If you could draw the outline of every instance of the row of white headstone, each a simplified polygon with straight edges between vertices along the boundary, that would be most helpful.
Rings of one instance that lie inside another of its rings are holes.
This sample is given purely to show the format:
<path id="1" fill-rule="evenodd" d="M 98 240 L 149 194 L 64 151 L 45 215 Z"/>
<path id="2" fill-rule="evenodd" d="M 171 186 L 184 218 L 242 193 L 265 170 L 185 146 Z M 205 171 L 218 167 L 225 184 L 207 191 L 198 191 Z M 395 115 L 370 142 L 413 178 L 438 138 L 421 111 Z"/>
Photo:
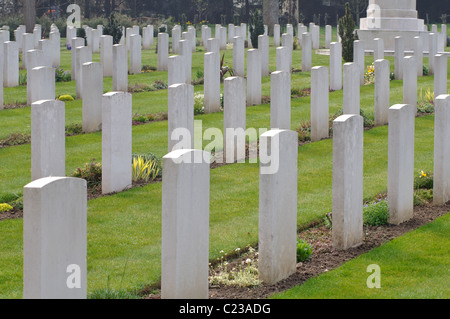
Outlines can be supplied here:
<path id="1" fill-rule="evenodd" d="M 24 217 L 24 297 L 53 297 L 84 298 L 86 294 L 86 185 L 84 181 L 70 178 L 44 176 L 65 176 L 61 173 L 43 173 L 43 177 L 24 187 L 24 208 L 30 218 Z M 182 149 L 171 152 L 164 157 L 163 186 L 163 215 L 162 280 L 163 298 L 208 298 L 209 172 L 209 155 L 200 150 Z M 290 101 L 290 90 L 281 88 L 290 87 L 290 74 L 284 70 L 271 73 L 272 86 L 271 91 L 271 130 L 260 137 L 260 152 L 274 156 L 278 151 L 279 170 L 271 174 L 263 174 L 266 163 L 261 162 L 260 189 L 260 274 L 265 282 L 275 282 L 290 275 L 295 269 L 295 250 L 297 202 L 297 133 L 290 131 L 290 104 L 279 101 Z M 335 247 L 344 249 L 360 244 L 362 239 L 362 145 L 363 125 L 358 102 L 357 112 L 344 115 L 334 121 L 333 213 L 337 220 L 333 228 L 333 240 Z M 405 194 L 401 185 L 409 185 L 413 176 L 414 124 L 415 107 L 407 104 L 389 108 L 389 145 L 389 171 L 388 192 L 392 223 L 398 223 L 410 218 L 412 203 L 412 185 Z M 107 134 L 111 145 L 121 145 L 122 150 L 131 147 L 131 141 L 121 141 L 131 130 L 131 97 L 125 93 L 112 93 L 102 97 L 103 147 L 108 144 Z M 448 173 L 444 163 L 449 150 L 449 133 L 446 123 L 449 117 L 450 101 L 449 96 L 438 96 L 436 103 L 436 134 L 439 148 L 435 150 L 435 172 L 441 172 L 442 180 L 434 186 L 444 203 L 449 199 Z M 241 77 L 230 77 L 224 81 L 224 127 L 245 127 L 245 120 L 238 124 L 236 119 L 245 119 L 245 80 Z M 62 145 L 48 137 L 41 123 L 49 123 L 49 119 L 58 117 L 59 139 L 64 141 L 64 117 L 60 101 L 45 100 L 33 103 L 34 109 L 53 108 L 42 115 L 31 115 L 39 128 L 34 139 L 39 150 L 37 159 L 49 145 Z M 183 82 L 175 83 L 169 89 L 169 126 L 181 127 L 188 126 L 193 119 L 181 119 L 177 112 L 186 107 L 186 102 L 193 106 L 193 87 Z M 130 155 L 126 154 L 103 155 L 104 160 L 122 167 L 129 166 Z M 69 214 L 48 226 L 43 224 L 45 214 L 54 214 L 62 209 Z M 68 274 L 80 269 L 81 288 L 73 289 L 77 282 L 70 282 Z M 127 114 L 113 113 L 114 105 L 129 105 Z M 272 124 L 272 113 L 284 111 L 280 121 L 287 124 Z M 175 227 L 181 223 L 196 231 L 183 232 L 183 228 Z M 69 250 L 65 245 L 72 242 L 80 243 Z M 359 81 L 352 81 L 354 89 L 359 91 Z M 58 237 L 62 228 L 66 236 L 63 241 Z M 62 156 L 53 155 L 60 165 L 63 161 Z M 108 174 L 108 163 L 102 161 L 105 167 L 105 179 Z M 216 60 L 217 53 L 205 53 Z M 343 174 L 354 176 L 350 179 L 344 179 Z M 95 63 L 84 63 L 86 69 Z M 36 236 L 47 239 L 36 242 Z M 398 145 L 407 149 L 400 153 Z M 348 214 L 348 218 L 340 218 L 340 214 Z M 59 263 L 49 264 L 56 257 Z M 110 105 L 111 111 L 105 111 L 106 105 Z M 194 164 L 195 158 L 204 159 Z M 36 203 L 35 198 L 46 198 Z M 279 219 L 280 212 L 286 215 Z M 55 111 L 59 116 L 50 115 Z M 339 224 L 340 219 L 347 221 Z"/>

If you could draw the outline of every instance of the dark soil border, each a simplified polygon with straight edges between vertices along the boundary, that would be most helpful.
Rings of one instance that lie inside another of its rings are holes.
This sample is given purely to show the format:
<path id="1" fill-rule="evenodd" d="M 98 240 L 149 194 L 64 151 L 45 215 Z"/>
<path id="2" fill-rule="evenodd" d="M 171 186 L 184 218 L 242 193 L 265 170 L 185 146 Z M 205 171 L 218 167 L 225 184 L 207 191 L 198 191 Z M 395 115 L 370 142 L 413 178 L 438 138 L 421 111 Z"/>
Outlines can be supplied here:
<path id="1" fill-rule="evenodd" d="M 414 207 L 414 217 L 410 220 L 399 225 L 392 225 L 364 227 L 365 237 L 363 244 L 357 247 L 346 250 L 337 250 L 332 247 L 331 229 L 324 225 L 314 226 L 299 233 L 298 236 L 304 239 L 313 246 L 314 250 L 311 259 L 303 263 L 298 263 L 296 272 L 288 278 L 272 285 L 262 284 L 256 287 L 218 286 L 210 286 L 209 291 L 209 299 L 262 299 L 270 297 L 274 293 L 281 292 L 302 284 L 309 279 L 336 268 L 340 266 L 344 263 L 409 232 L 418 228 L 450 212 L 450 201 L 445 206 L 435 206 L 430 203 Z M 142 292 L 148 299 L 160 299 L 160 283 Z M 247 258 L 248 256 L 243 257 L 231 260 L 230 263 L 240 263 L 242 258 Z M 151 291 L 158 291 L 152 294 Z"/>

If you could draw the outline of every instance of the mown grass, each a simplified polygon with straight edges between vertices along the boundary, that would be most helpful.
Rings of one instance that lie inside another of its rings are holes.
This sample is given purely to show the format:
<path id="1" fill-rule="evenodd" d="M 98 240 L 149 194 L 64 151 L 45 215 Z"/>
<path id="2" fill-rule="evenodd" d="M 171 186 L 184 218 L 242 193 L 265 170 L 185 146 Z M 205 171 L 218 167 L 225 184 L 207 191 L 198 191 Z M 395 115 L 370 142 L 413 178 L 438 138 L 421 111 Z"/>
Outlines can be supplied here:
<path id="1" fill-rule="evenodd" d="M 370 298 L 389 299 L 447 299 L 450 295 L 450 239 L 448 235 L 450 227 L 450 215 L 448 214 L 433 222 L 393 240 L 369 252 L 358 257 L 331 271 L 324 273 L 282 293 L 274 294 L 271 298 L 282 299 L 301 299 L 305 298 L 320 299 L 366 299 Z M 367 273 L 367 267 L 373 264 L 380 266 L 380 288 L 368 288 L 366 282 L 371 273 Z"/>
<path id="2" fill-rule="evenodd" d="M 90 293 L 104 290 L 108 288 L 135 292 L 158 281 L 160 277 L 161 217 L 161 182 L 130 190 L 111 196 L 99 198 L 88 202 L 88 289 Z M 232 252 L 235 248 L 257 243 L 258 235 L 258 213 L 259 179 L 258 164 L 247 164 L 225 165 L 211 171 L 210 224 L 210 259 L 218 258 L 221 250 Z M 304 145 L 299 148 L 298 171 L 298 227 L 303 226 L 320 219 L 331 210 L 332 162 L 332 139 Z M 0 221 L 0 298 L 21 298 L 22 292 L 22 219 Z M 369 198 L 375 194 L 386 190 L 387 180 L 387 127 L 378 127 L 364 133 L 364 197 Z M 30 180 L 30 144 L 0 149 L 0 194 L 7 192 L 19 193 Z M 66 137 L 66 175 L 93 158 L 101 162 L 101 132 Z M 133 127 L 133 153 L 152 152 L 159 156 L 167 154 L 167 120 Z M 434 116 L 427 116 L 416 119 L 416 170 L 432 170 L 433 130 Z M 30 107 L 1 111 L 0 139 L 12 132 L 30 132 Z M 154 113 L 167 110 L 167 90 L 133 94 L 133 113 Z M 247 108 L 247 127 L 258 128 L 268 128 L 270 120 L 270 104 Z M 308 121 L 310 114 L 310 97 L 292 100 L 292 129 L 296 129 L 301 121 Z M 151 72 L 128 77 L 130 84 L 137 83 L 151 84 L 156 80 L 167 81 L 167 74 L 162 72 Z M 66 103 L 66 124 L 81 123 L 81 100 Z M 197 120 L 202 120 L 203 130 L 212 127 L 223 129 L 223 113 L 196 116 Z M 373 84 L 361 88 L 361 106 L 364 111 L 373 112 Z M 306 88 L 310 86 L 310 72 L 292 74 L 292 87 Z M 403 91 L 401 81 L 391 81 L 391 104 L 401 103 Z M 342 107 L 342 91 L 330 93 L 330 115 Z M 75 94 L 75 82 L 57 83 L 57 94 Z M 6 95 L 26 100 L 26 87 L 4 89 Z M 203 53 L 200 48 L 193 58 L 193 74 L 203 66 Z M 143 51 L 143 64 L 156 65 L 155 50 Z M 419 80 L 419 88 L 433 88 L 433 77 L 424 77 Z M 328 65 L 328 56 L 314 55 L 313 65 Z M 63 49 L 61 57 L 64 69 L 70 69 L 70 54 Z M 270 95 L 270 78 L 263 78 L 263 95 Z M 300 66 L 300 51 L 295 51 L 293 64 L 295 69 Z M 275 48 L 271 47 L 271 71 L 275 70 Z M 226 63 L 231 64 L 231 49 L 226 52 Z M 111 79 L 105 78 L 105 90 L 109 90 Z M 196 91 L 202 91 L 204 86 L 196 86 Z M 371 63 L 371 57 L 367 57 L 366 64 Z"/>

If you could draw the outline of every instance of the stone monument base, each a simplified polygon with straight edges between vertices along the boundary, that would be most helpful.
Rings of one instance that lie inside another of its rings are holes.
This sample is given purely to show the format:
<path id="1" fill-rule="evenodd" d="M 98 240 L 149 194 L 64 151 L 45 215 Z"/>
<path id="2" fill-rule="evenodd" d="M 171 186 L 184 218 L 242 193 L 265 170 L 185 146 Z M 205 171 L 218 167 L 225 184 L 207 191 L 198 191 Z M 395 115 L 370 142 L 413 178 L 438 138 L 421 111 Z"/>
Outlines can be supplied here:
<path id="1" fill-rule="evenodd" d="M 428 36 L 430 32 L 422 31 L 407 31 L 385 30 L 357 30 L 357 33 L 360 40 L 364 41 L 365 46 L 365 50 L 375 50 L 375 44 L 374 39 L 379 38 L 383 39 L 384 43 L 384 49 L 390 51 L 395 49 L 395 37 L 400 36 L 404 38 L 405 50 L 409 51 L 413 49 L 414 37 L 419 36 L 422 38 L 423 50 L 428 51 L 429 44 Z"/>

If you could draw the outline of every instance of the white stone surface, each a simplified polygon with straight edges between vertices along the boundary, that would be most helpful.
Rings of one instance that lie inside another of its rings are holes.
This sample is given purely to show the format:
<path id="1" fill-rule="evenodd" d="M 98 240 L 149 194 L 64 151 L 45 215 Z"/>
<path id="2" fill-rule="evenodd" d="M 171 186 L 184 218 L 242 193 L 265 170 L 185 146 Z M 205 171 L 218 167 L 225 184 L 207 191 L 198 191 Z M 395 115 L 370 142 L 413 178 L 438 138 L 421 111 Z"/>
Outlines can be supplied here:
<path id="1" fill-rule="evenodd" d="M 269 76 L 269 40 L 268 36 L 264 35 L 260 35 L 259 37 L 258 35 L 258 49 L 260 53 L 261 57 L 261 74 L 264 78 L 264 76 Z"/>
<path id="2" fill-rule="evenodd" d="M 22 34 L 22 64 L 23 68 L 27 69 L 27 51 L 35 49 L 34 48 L 33 35 L 30 33 L 26 33 Z"/>
<path id="3" fill-rule="evenodd" d="M 141 40 L 141 36 L 137 34 L 135 34 L 130 36 L 130 46 L 129 61 L 130 65 L 129 68 L 129 72 L 131 75 L 136 74 L 141 74 L 142 68 L 142 61 Z"/>
<path id="4" fill-rule="evenodd" d="M 360 81 L 360 85 L 363 86 L 365 83 L 365 78 L 364 78 L 366 66 L 365 68 L 365 51 L 364 42 L 360 40 L 356 40 L 355 42 L 354 40 L 354 51 L 353 62 L 354 62 L 358 65 Z"/>
<path id="5" fill-rule="evenodd" d="M 280 46 L 280 42 L 281 38 L 280 37 L 281 35 L 280 26 L 279 24 L 275 24 L 274 27 L 274 32 L 273 39 L 275 48 Z"/>
<path id="6" fill-rule="evenodd" d="M 109 35 L 102 35 L 100 38 L 100 60 L 103 67 L 103 76 L 106 77 L 112 77 L 113 73 L 113 37 Z"/>
<path id="7" fill-rule="evenodd" d="M 219 53 L 213 52 L 209 52 L 204 54 L 204 103 L 205 113 L 212 113 L 220 111 L 220 68 L 219 60 L 217 57 Z"/>
<path id="8" fill-rule="evenodd" d="M 157 63 L 157 67 L 158 71 L 167 71 L 168 69 L 169 46 L 169 35 L 166 33 L 159 33 L 158 36 L 158 50 Z"/>
<path id="9" fill-rule="evenodd" d="M 51 67 L 44 66 L 40 66 L 34 68 L 30 70 L 30 74 L 28 78 L 30 80 L 30 84 L 29 89 L 31 90 L 30 94 L 30 104 L 40 100 L 51 100 L 55 99 L 55 69 Z"/>
<path id="10" fill-rule="evenodd" d="M 325 48 L 328 49 L 330 48 L 330 44 L 332 41 L 332 26 L 330 25 L 326 25 L 325 30 Z"/>
<path id="11" fill-rule="evenodd" d="M 239 37 L 234 37 L 233 50 L 233 71 L 235 76 L 244 77 L 245 77 L 245 53 L 244 40 L 242 37 L 238 36 Z"/>
<path id="12" fill-rule="evenodd" d="M 333 183 L 332 206 L 332 214 L 333 220 L 332 239 L 334 249 L 346 249 L 360 245 L 363 241 L 363 135 L 363 119 L 360 115 L 352 114 L 347 114 L 339 117 L 333 121 Z"/>
<path id="13" fill-rule="evenodd" d="M 384 40 L 381 38 L 378 38 L 374 39 L 374 58 L 375 62 L 377 60 L 384 59 L 385 55 L 384 54 Z"/>
<path id="14" fill-rule="evenodd" d="M 423 47 L 422 38 L 417 36 L 414 39 L 413 55 L 416 61 L 417 67 L 417 76 L 419 77 L 423 76 Z"/>
<path id="15" fill-rule="evenodd" d="M 405 49 L 404 44 L 404 39 L 401 37 L 396 37 L 395 40 L 395 46 L 394 65 L 394 69 L 395 79 L 399 80 L 403 79 L 403 65 L 405 53 L 404 54 Z"/>
<path id="16" fill-rule="evenodd" d="M 78 61 L 76 48 L 83 46 L 84 46 L 85 42 L 86 41 L 82 38 L 73 37 L 71 41 L 71 80 L 74 81 L 78 78 L 76 74 L 77 70 L 77 61 Z"/>
<path id="17" fill-rule="evenodd" d="M 311 34 L 309 33 L 303 33 L 302 36 L 302 42 L 301 40 L 302 46 L 302 72 L 307 72 L 311 71 L 312 63 L 312 43 Z"/>
<path id="18" fill-rule="evenodd" d="M 287 33 L 282 35 L 282 46 L 288 48 L 288 50 L 286 58 L 289 65 L 289 70 L 293 69 L 292 68 L 292 64 L 293 48 L 293 36 L 289 33 Z"/>
<path id="19" fill-rule="evenodd" d="M 334 91 L 342 90 L 343 84 L 342 85 L 343 77 L 342 72 L 343 67 L 342 52 L 342 44 L 339 42 L 332 42 L 330 45 L 330 89 Z"/>
<path id="20" fill-rule="evenodd" d="M 377 126 L 384 125 L 388 124 L 388 118 L 390 103 L 390 64 L 389 60 L 382 59 L 374 61 L 375 77 L 375 82 L 374 115 L 374 124 Z"/>
<path id="21" fill-rule="evenodd" d="M 128 92 L 128 55 L 125 44 L 117 44 L 113 46 L 113 76 L 112 74 L 113 80 L 113 91 L 117 92 L 118 91 L 124 92 Z"/>
<path id="22" fill-rule="evenodd" d="M 4 87 L 14 87 L 19 85 L 19 49 L 17 43 L 12 41 L 7 41 L 3 43 L 3 79 L 4 77 L 3 83 Z"/>
<path id="23" fill-rule="evenodd" d="M 428 53 L 429 64 L 428 68 L 429 72 L 428 74 L 430 75 L 434 74 L 435 70 L 435 56 L 437 53 L 438 52 L 437 47 L 438 37 L 436 33 L 430 33 L 429 36 L 429 55 Z"/>
<path id="24" fill-rule="evenodd" d="M 209 211 L 210 171 L 209 154 L 199 150 L 176 150 L 163 157 L 162 192 L 162 224 L 161 271 L 161 299 L 208 299 L 209 251 Z M 194 158 L 202 158 L 201 162 L 193 163 Z"/>
<path id="25" fill-rule="evenodd" d="M 298 132 L 287 130 L 270 130 L 260 136 L 260 152 L 271 155 L 268 164 L 260 160 L 259 205 L 259 220 L 258 267 L 260 280 L 268 284 L 273 284 L 292 275 L 296 270 L 297 204 L 297 168 L 298 146 Z"/>
<path id="26" fill-rule="evenodd" d="M 47 177 L 31 182 L 25 186 L 23 192 L 24 211 L 23 224 L 23 299 L 87 299 L 87 293 L 87 190 L 86 181 L 82 179 L 61 177 Z"/>
<path id="27" fill-rule="evenodd" d="M 435 100 L 439 95 L 443 94 L 447 94 L 447 89 L 448 73 L 447 69 L 448 65 L 448 58 L 446 55 L 442 54 L 439 54 L 435 55 L 435 62 L 434 85 L 434 94 Z"/>
<path id="28" fill-rule="evenodd" d="M 180 149 L 190 149 L 194 147 L 193 141 L 194 135 L 194 87 L 191 85 L 183 83 L 179 83 L 169 86 L 168 91 L 168 153 Z M 177 130 L 186 129 L 190 134 L 189 139 L 181 141 L 182 136 L 179 136 Z"/>
<path id="29" fill-rule="evenodd" d="M 317 141 L 329 137 L 329 91 L 328 93 L 329 85 L 329 76 L 328 69 L 322 66 L 312 67 L 311 74 L 311 141 Z"/>
<path id="30" fill-rule="evenodd" d="M 261 80 L 262 76 L 261 69 L 261 54 L 259 49 L 251 49 L 247 51 L 247 106 L 257 105 L 261 104 Z"/>
<path id="31" fill-rule="evenodd" d="M 65 106 L 64 102 L 49 99 L 47 100 L 42 100 L 32 103 L 31 108 L 31 180 L 33 181 L 42 178 L 52 176 L 65 176 Z"/>
<path id="32" fill-rule="evenodd" d="M 82 89 L 83 93 L 82 100 L 82 126 L 83 132 L 89 133 L 98 131 L 102 129 L 102 106 L 103 84 L 103 75 L 101 63 L 95 62 L 89 62 L 83 64 L 81 68 L 82 84 Z"/>
<path id="33" fill-rule="evenodd" d="M 229 77 L 224 80 L 224 100 L 223 123 L 224 145 L 224 162 L 226 163 L 245 162 L 245 150 L 246 110 L 246 83 L 244 77 L 233 76 L 235 77 Z"/>
<path id="34" fill-rule="evenodd" d="M 389 109 L 389 123 L 388 146 L 388 198 L 389 222 L 393 224 L 400 224 L 412 218 L 413 214 L 414 174 L 414 151 L 415 109 L 413 106 L 405 104 L 396 104 Z"/>
<path id="35" fill-rule="evenodd" d="M 132 186 L 132 168 L 131 164 L 132 160 L 132 98 L 131 94 L 122 92 L 110 92 L 102 95 L 101 105 L 102 127 L 102 193 L 105 194 L 122 191 Z"/>
<path id="36" fill-rule="evenodd" d="M 192 76 L 192 55 L 191 42 L 189 39 L 179 40 L 179 45 L 180 55 L 183 57 L 184 61 L 184 67 L 185 81 L 183 81 L 187 84 L 191 84 Z"/>
<path id="37" fill-rule="evenodd" d="M 291 76 L 290 72 L 282 71 L 276 71 L 271 73 L 271 84 L 270 117 L 270 121 L 271 129 L 280 129 L 291 130 Z"/>
<path id="38" fill-rule="evenodd" d="M 282 71 L 291 73 L 291 61 L 290 59 L 292 56 L 290 49 L 287 47 L 282 46 L 276 48 L 276 67 L 278 71 Z"/>
<path id="39" fill-rule="evenodd" d="M 172 84 L 185 83 L 186 78 L 185 73 L 185 60 L 184 56 L 177 55 L 169 57 L 168 62 L 168 84 L 169 88 Z"/>
<path id="40" fill-rule="evenodd" d="M 360 114 L 360 87 L 359 68 L 356 63 L 345 63 L 343 66 L 343 114 Z"/>
<path id="41" fill-rule="evenodd" d="M 434 151 L 433 187 L 433 203 L 436 205 L 443 205 L 450 200 L 450 168 L 449 164 L 450 152 L 450 125 L 447 124 L 450 122 L 450 95 L 443 94 L 436 97 L 435 102 Z"/>
<path id="42" fill-rule="evenodd" d="M 84 78 L 82 74 L 82 66 L 84 63 L 91 62 L 92 60 L 92 53 L 91 48 L 90 48 L 86 46 L 81 46 L 83 47 L 78 47 L 74 49 L 77 51 L 76 55 L 77 59 L 76 64 L 77 71 L 76 72 L 76 94 L 77 98 L 83 98 L 83 87 L 82 83 Z"/>
<path id="43" fill-rule="evenodd" d="M 418 97 L 417 99 L 418 86 L 417 75 L 416 62 L 413 56 L 404 57 L 403 66 L 403 104 L 407 104 L 411 105 L 414 109 L 416 115 L 417 111 L 417 105 Z"/>

